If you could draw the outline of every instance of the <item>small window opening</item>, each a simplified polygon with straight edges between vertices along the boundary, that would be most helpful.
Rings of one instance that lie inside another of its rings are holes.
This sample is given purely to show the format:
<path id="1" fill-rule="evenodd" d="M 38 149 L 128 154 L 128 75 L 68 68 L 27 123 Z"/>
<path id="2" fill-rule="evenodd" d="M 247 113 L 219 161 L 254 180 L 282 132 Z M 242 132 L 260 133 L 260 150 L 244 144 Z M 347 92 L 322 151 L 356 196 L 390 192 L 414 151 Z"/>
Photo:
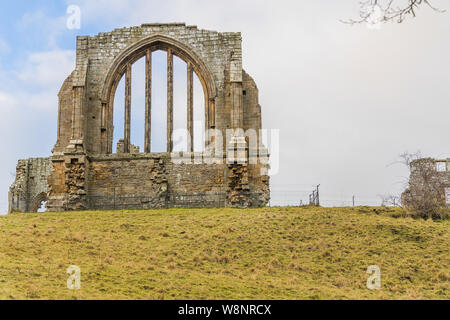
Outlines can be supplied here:
<path id="1" fill-rule="evenodd" d="M 41 204 L 40 208 L 38 209 L 38 213 L 43 213 L 47 212 L 47 201 L 42 201 Z"/>
<path id="2" fill-rule="evenodd" d="M 446 164 L 445 162 L 437 162 L 436 164 L 436 168 L 437 172 L 445 172 L 447 171 Z"/>

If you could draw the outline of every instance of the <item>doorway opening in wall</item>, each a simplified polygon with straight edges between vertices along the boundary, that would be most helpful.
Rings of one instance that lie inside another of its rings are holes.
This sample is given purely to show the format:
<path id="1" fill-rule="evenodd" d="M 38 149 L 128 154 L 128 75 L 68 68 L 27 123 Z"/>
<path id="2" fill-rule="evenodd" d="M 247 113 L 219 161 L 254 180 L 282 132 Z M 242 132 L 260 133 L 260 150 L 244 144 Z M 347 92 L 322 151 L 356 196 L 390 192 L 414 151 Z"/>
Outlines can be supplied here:
<path id="1" fill-rule="evenodd" d="M 47 201 L 42 201 L 40 205 L 40 207 L 39 207 L 37 212 L 39 213 L 43 213 L 47 212 Z"/>
<path id="2" fill-rule="evenodd" d="M 151 145 L 150 152 L 155 153 L 167 152 L 167 130 L 168 80 L 168 51 L 158 50 L 151 53 L 151 118 L 150 122 L 151 134 Z M 188 64 L 174 54 L 173 59 L 173 152 L 179 152 L 188 151 L 188 73 Z M 131 84 L 130 153 L 145 153 L 145 135 L 146 75 L 146 57 L 144 56 L 131 65 Z M 203 152 L 205 147 L 205 95 L 202 84 L 194 70 L 192 79 L 193 87 L 193 152 Z M 114 98 L 113 123 L 114 127 L 113 140 L 113 153 L 122 153 L 125 133 L 125 106 L 126 76 L 124 73 L 117 87 Z"/>

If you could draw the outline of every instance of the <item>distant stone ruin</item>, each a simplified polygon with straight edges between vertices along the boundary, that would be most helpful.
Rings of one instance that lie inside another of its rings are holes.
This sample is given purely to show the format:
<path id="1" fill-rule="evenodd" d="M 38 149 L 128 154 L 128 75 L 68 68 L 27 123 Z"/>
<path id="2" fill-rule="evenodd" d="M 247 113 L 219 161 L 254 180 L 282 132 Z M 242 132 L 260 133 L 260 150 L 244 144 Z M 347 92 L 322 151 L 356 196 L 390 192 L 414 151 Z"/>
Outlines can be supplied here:
<path id="1" fill-rule="evenodd" d="M 450 159 L 444 160 L 438 160 L 430 158 L 417 159 L 411 163 L 411 173 L 408 187 L 402 195 L 402 204 L 405 206 L 409 206 L 416 201 L 418 197 L 425 196 L 433 199 L 426 199 L 429 200 L 434 200 L 438 203 L 444 203 L 450 207 Z"/>
<path id="2" fill-rule="evenodd" d="M 261 108 L 258 101 L 258 90 L 254 80 L 242 69 L 242 39 L 240 33 L 220 33 L 178 23 L 166 24 L 145 24 L 139 27 L 117 29 L 112 32 L 77 38 L 76 68 L 63 84 L 59 93 L 58 126 L 57 141 L 51 158 L 20 160 L 17 168 L 16 179 L 9 192 L 9 211 L 35 212 L 46 201 L 47 210 L 55 212 L 81 210 L 169 208 L 174 207 L 258 207 L 267 205 L 270 198 L 268 170 L 268 153 L 261 141 Z M 152 153 L 152 67 L 152 53 L 159 50 L 167 52 L 167 153 Z M 187 148 L 185 152 L 173 152 L 174 114 L 174 55 L 186 63 L 187 77 Z M 131 84 L 133 64 L 141 58 L 145 59 L 145 143 L 144 151 L 133 145 L 131 139 Z M 194 152 L 193 85 L 194 73 L 202 85 L 205 99 L 204 126 L 206 130 L 204 152 Z M 125 77 L 124 131 L 120 133 L 114 130 L 114 98 L 119 82 Z M 117 144 L 117 151 L 113 153 L 113 138 L 123 134 L 123 138 Z"/>

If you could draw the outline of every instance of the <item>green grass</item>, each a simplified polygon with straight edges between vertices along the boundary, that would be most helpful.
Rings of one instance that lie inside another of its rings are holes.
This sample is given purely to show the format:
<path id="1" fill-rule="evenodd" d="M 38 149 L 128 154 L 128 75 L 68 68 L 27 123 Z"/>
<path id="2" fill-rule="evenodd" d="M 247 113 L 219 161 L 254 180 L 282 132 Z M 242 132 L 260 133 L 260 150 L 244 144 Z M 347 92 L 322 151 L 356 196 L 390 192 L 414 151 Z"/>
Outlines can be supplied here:
<path id="1" fill-rule="evenodd" d="M 400 212 L 393 209 L 370 208 L 263 208 L 249 210 L 227 209 L 178 209 L 147 211 L 114 211 L 69 213 L 15 214 L 0 217 L 0 299 L 449 299 L 449 267 L 450 221 L 437 222 L 399 218 Z M 367 290 L 367 270 L 368 265 L 378 265 L 382 272 L 382 289 L 378 291 Z M 80 266 L 82 274 L 82 289 L 77 291 L 68 290 L 66 269 L 71 265 Z"/>

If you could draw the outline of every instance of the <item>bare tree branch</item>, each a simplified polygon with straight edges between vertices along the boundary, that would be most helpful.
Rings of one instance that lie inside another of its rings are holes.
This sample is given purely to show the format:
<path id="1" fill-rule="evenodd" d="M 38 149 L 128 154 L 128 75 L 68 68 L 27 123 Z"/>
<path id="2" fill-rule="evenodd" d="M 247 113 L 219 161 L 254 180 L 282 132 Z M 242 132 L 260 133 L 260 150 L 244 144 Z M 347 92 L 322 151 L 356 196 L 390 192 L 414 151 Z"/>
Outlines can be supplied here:
<path id="1" fill-rule="evenodd" d="M 403 6 L 398 5 L 399 0 L 365 0 L 360 2 L 360 12 L 359 14 L 360 18 L 356 20 L 351 19 L 347 21 L 341 21 L 348 24 L 354 24 L 367 23 L 372 25 L 394 21 L 401 23 L 409 16 L 416 17 L 417 9 L 421 7 L 428 7 L 437 12 L 442 13 L 446 11 L 435 7 L 431 4 L 431 0 L 407 0 Z"/>
<path id="2" fill-rule="evenodd" d="M 401 197 L 390 194 L 386 195 L 379 195 L 377 196 L 380 197 L 381 201 L 381 206 L 386 207 L 390 206 L 391 207 L 401 207 L 402 205 L 401 201 Z"/>

